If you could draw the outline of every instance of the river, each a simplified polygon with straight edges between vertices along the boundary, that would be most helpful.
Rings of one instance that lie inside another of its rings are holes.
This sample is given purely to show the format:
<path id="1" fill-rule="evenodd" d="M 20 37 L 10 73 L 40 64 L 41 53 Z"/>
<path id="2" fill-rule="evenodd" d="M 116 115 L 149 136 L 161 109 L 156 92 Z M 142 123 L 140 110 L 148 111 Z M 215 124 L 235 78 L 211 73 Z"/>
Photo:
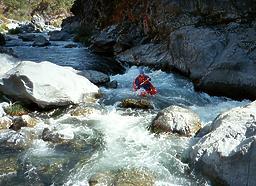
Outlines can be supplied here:
<path id="1" fill-rule="evenodd" d="M 208 181 L 190 169 L 187 160 L 189 148 L 193 142 L 193 139 L 186 138 L 173 135 L 155 135 L 149 132 L 147 128 L 159 110 L 171 105 L 175 105 L 186 106 L 198 113 L 201 119 L 203 125 L 210 124 L 218 114 L 231 108 L 238 106 L 244 105 L 250 101 L 236 101 L 222 97 L 213 97 L 203 93 L 199 93 L 194 91 L 192 82 L 179 75 L 160 71 L 155 71 L 145 67 L 145 73 L 151 77 L 153 83 L 157 88 L 159 92 L 156 96 L 148 98 L 153 102 L 155 109 L 148 111 L 144 111 L 128 109 L 122 109 L 118 107 L 121 100 L 125 98 L 138 97 L 138 95 L 132 91 L 132 81 L 138 75 L 138 71 L 137 67 L 127 68 L 125 73 L 111 76 L 111 80 L 116 80 L 118 83 L 118 89 L 107 89 L 102 87 L 101 91 L 104 95 L 99 102 L 95 112 L 86 116 L 70 116 L 69 112 L 56 117 L 45 118 L 32 130 L 36 133 L 41 133 L 45 127 L 74 140 L 83 147 L 71 146 L 53 146 L 49 143 L 39 138 L 34 139 L 30 148 L 20 153 L 1 152 L 2 156 L 13 156 L 19 167 L 17 173 L 11 175 L 2 182 L 6 185 L 67 185 L 87 186 L 90 178 L 97 173 L 101 173 L 105 175 L 113 174 L 123 170 L 137 170 L 150 175 L 155 179 L 155 184 L 160 186 L 167 185 L 211 185 Z M 54 42 L 51 46 L 42 48 L 32 47 L 28 42 L 26 45 L 12 46 L 16 54 L 23 60 L 43 61 L 47 60 L 60 65 L 70 66 L 81 70 L 92 68 L 94 63 L 101 60 L 101 58 L 92 54 L 89 50 L 80 45 L 76 48 L 64 48 L 64 46 L 73 42 Z"/>

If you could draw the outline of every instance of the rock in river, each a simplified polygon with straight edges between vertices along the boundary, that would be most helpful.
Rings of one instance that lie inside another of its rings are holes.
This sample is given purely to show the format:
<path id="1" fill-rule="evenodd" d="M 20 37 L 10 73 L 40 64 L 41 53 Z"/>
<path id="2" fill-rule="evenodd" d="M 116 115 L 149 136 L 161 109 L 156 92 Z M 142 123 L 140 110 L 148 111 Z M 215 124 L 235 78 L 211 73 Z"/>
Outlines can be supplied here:
<path id="1" fill-rule="evenodd" d="M 0 92 L 15 100 L 19 100 L 23 102 L 28 104 L 33 103 L 37 104 L 41 108 L 58 106 L 62 106 L 72 104 L 76 104 L 83 101 L 90 96 L 98 92 L 98 87 L 93 84 L 87 79 L 84 77 L 77 75 L 75 70 L 69 67 L 62 67 L 46 61 L 39 63 L 28 61 L 24 61 L 9 71 L 1 77 L 0 82 Z"/>
<path id="2" fill-rule="evenodd" d="M 177 106 L 171 106 L 166 108 L 159 112 L 155 119 L 153 121 L 150 127 L 151 131 L 157 133 L 176 133 L 182 136 L 190 136 L 195 134 L 201 127 L 199 116 L 195 113 L 189 109 Z"/>
<path id="3" fill-rule="evenodd" d="M 214 184 L 219 185 L 241 186 L 250 185 L 256 185 L 256 179 L 255 175 L 256 169 L 256 101 L 244 107 L 239 107 L 223 113 L 218 116 L 213 122 L 208 133 L 197 142 L 192 148 L 190 155 L 191 160 L 195 167 L 212 180 Z"/>
<path id="4" fill-rule="evenodd" d="M 154 108 L 151 102 L 145 99 L 125 99 L 121 102 L 120 107 L 126 108 L 130 108 L 145 109 L 152 109 Z"/>

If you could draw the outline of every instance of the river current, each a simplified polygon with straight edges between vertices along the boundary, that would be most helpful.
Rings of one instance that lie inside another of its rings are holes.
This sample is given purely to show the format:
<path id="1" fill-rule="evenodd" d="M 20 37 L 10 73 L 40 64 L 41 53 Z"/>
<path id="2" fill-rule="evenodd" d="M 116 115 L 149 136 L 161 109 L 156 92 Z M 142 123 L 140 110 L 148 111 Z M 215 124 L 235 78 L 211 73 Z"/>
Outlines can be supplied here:
<path id="1" fill-rule="evenodd" d="M 250 101 L 236 101 L 222 97 L 213 97 L 203 93 L 199 93 L 194 91 L 192 82 L 183 77 L 176 74 L 162 72 L 161 70 L 156 71 L 145 67 L 145 73 L 151 77 L 153 83 L 157 88 L 159 92 L 156 96 L 148 98 L 154 105 L 154 110 L 146 111 L 127 109 L 122 109 L 118 107 L 121 100 L 125 98 L 135 98 L 139 96 L 132 90 L 132 81 L 138 75 L 138 71 L 137 67 L 127 68 L 125 73 L 111 76 L 111 80 L 115 80 L 119 83 L 117 89 L 107 89 L 102 87 L 101 91 L 104 95 L 98 103 L 97 109 L 93 106 L 96 111 L 86 116 L 71 116 L 68 112 L 57 117 L 43 118 L 39 124 L 33 129 L 33 132 L 40 135 L 45 127 L 55 132 L 64 136 L 68 139 L 74 139 L 79 145 L 83 144 L 82 148 L 78 147 L 74 145 L 57 148 L 39 138 L 34 139 L 30 148 L 20 153 L 12 154 L 19 167 L 17 173 L 9 176 L 6 180 L 1 182 L 7 185 L 67 185 L 87 186 L 91 176 L 101 173 L 105 175 L 122 170 L 136 170 L 152 176 L 155 181 L 155 185 L 163 186 L 164 185 L 211 185 L 208 181 L 190 169 L 187 161 L 189 148 L 193 143 L 193 139 L 178 137 L 174 135 L 160 135 L 156 136 L 148 131 L 148 127 L 158 111 L 171 105 L 178 105 L 187 107 L 199 114 L 203 125 L 210 124 L 215 118 L 220 113 L 234 107 L 244 105 Z M 55 42 L 52 46 L 41 48 L 31 47 L 29 43 L 25 45 L 12 46 L 17 55 L 23 60 L 43 61 L 47 60 L 60 65 L 71 66 L 77 69 L 86 69 L 92 67 L 95 59 L 100 60 L 100 58 L 90 53 L 88 49 L 81 46 L 74 48 L 64 48 L 64 46 L 70 42 Z M 11 156 L 6 152 L 1 152 L 0 157 Z M 21 133 L 27 131 L 23 129 Z M 4 138 L 2 133 L 0 138 Z"/>

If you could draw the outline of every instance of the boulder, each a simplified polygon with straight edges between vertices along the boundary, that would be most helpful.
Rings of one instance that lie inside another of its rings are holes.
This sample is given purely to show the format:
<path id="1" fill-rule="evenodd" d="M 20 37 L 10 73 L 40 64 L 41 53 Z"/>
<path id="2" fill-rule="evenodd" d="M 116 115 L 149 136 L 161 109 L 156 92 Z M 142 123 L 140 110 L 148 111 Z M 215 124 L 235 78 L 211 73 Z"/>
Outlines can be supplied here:
<path id="1" fill-rule="evenodd" d="M 167 50 L 167 46 L 163 44 L 159 44 L 149 43 L 151 44 L 146 44 L 134 47 L 119 54 L 115 57 L 116 60 L 122 64 L 127 64 L 131 66 L 133 65 L 140 66 L 146 66 L 153 67 L 159 69 L 163 69 L 168 70 L 167 66 L 168 64 L 167 63 L 171 58 Z"/>
<path id="2" fill-rule="evenodd" d="M 74 16 L 70 16 L 72 17 L 68 17 L 62 21 L 61 28 L 62 26 L 62 31 L 67 32 L 71 34 L 78 33 L 80 28 L 80 22 L 78 18 Z"/>
<path id="3" fill-rule="evenodd" d="M 49 32 L 50 37 L 49 40 L 52 41 L 66 41 L 70 39 L 71 37 L 71 36 L 68 32 L 62 31 L 51 31 L 53 32 Z"/>
<path id="4" fill-rule="evenodd" d="M 78 74 L 85 77 L 94 84 L 98 85 L 102 85 L 108 83 L 110 81 L 110 77 L 107 75 L 101 72 L 93 70 L 85 70 L 78 73 Z"/>
<path id="5" fill-rule="evenodd" d="M 182 136 L 191 136 L 195 134 L 201 127 L 201 125 L 200 120 L 198 115 L 189 109 L 178 106 L 171 106 L 164 109 L 158 113 L 156 117 L 153 121 L 150 127 L 151 131 L 155 133 L 176 133 Z"/>
<path id="6" fill-rule="evenodd" d="M 24 41 L 26 42 L 30 41 L 34 41 L 36 37 L 36 35 L 34 34 L 29 33 L 25 33 L 23 34 L 19 34 L 19 36 L 18 37 Z"/>
<path id="7" fill-rule="evenodd" d="M 4 46 L 6 43 L 4 35 L 0 33 L 0 46 Z"/>
<path id="8" fill-rule="evenodd" d="M 3 76 L 1 77 L 0 82 L 0 92 L 15 100 L 19 100 L 24 103 L 29 104 L 33 103 L 38 105 L 40 108 L 62 106 L 72 104 L 76 104 L 83 101 L 90 96 L 98 92 L 98 87 L 93 84 L 87 79 L 81 76 L 77 75 L 77 72 L 73 69 L 69 67 L 62 67 L 49 62 L 45 62 L 37 63 L 29 61 L 23 61 Z"/>
<path id="9" fill-rule="evenodd" d="M 241 185 L 256 185 L 256 178 L 254 174 L 256 170 L 256 101 L 246 106 L 235 108 L 221 114 L 215 119 L 210 127 L 209 132 L 199 140 L 196 144 L 192 146 L 190 153 L 191 164 L 212 180 L 213 184 L 220 185 L 228 185 L 232 186 Z"/>
<path id="10" fill-rule="evenodd" d="M 170 68 L 176 69 L 189 77 L 196 82 L 196 90 L 204 91 L 212 95 L 225 96 L 237 99 L 242 99 L 246 98 L 254 100 L 256 99 L 256 79 L 254 75 L 256 72 L 256 68 L 255 64 L 256 56 L 255 48 L 256 44 L 254 37 L 256 33 L 255 29 L 242 25 L 238 26 L 233 24 L 230 24 L 221 29 L 213 28 L 198 28 L 191 26 L 184 27 L 175 31 L 170 34 L 169 48 L 169 52 L 172 57 L 169 63 Z"/>
<path id="11" fill-rule="evenodd" d="M 124 23 L 123 25 L 112 25 L 104 29 L 98 34 L 93 36 L 92 41 L 91 49 L 96 53 L 107 56 L 112 56 L 122 52 L 127 49 L 131 48 L 132 46 L 137 45 L 139 44 L 143 37 L 143 35 L 140 29 L 140 28 L 135 25 L 131 24 L 132 25 Z M 124 29 L 128 29 L 125 32 Z"/>
<path id="12" fill-rule="evenodd" d="M 50 45 L 50 44 L 49 40 L 44 37 L 45 36 L 40 35 L 38 36 L 34 39 L 33 46 L 42 47 Z"/>
<path id="13" fill-rule="evenodd" d="M 123 108 L 127 108 L 142 109 L 152 109 L 154 108 L 153 104 L 149 101 L 145 99 L 124 99 L 119 106 Z"/>

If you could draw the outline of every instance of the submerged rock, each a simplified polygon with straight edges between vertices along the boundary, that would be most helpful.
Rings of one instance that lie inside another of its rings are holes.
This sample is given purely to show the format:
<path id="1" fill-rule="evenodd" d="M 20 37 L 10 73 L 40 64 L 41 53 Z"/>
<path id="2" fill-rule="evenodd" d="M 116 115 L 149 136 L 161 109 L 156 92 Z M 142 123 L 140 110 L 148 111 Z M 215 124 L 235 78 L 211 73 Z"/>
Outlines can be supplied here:
<path id="1" fill-rule="evenodd" d="M 139 186 L 153 186 L 155 183 L 155 179 L 152 173 L 145 171 L 134 169 L 122 169 L 118 171 L 109 171 L 97 173 L 90 178 L 89 183 L 90 186 L 105 185 L 125 186 L 124 185 L 130 186 L 134 185 Z"/>
<path id="2" fill-rule="evenodd" d="M 197 142 L 192 148 L 190 154 L 190 158 L 193 165 L 205 175 L 211 179 L 214 184 L 219 185 L 229 185 L 233 186 L 240 185 L 256 185 L 256 179 L 254 175 L 256 171 L 256 163 L 255 159 L 256 155 L 256 101 L 244 107 L 240 107 L 232 109 L 219 115 L 213 122 L 208 133 Z"/>
<path id="3" fill-rule="evenodd" d="M 83 101 L 90 96 L 98 92 L 98 87 L 94 85 L 88 80 L 81 76 L 77 75 L 75 70 L 69 67 L 62 67 L 49 62 L 44 62 L 38 63 L 27 61 L 23 61 L 3 76 L 0 80 L 0 92 L 16 100 L 20 100 L 21 102 L 29 104 L 33 103 L 37 104 L 41 108 L 57 106 L 62 106 L 72 104 L 76 104 Z"/>
<path id="4" fill-rule="evenodd" d="M 1 156 L 0 161 L 0 185 L 6 185 L 10 182 L 8 182 L 8 178 L 14 175 L 16 176 L 18 167 L 17 162 L 17 157 L 13 156 Z"/>
<path id="5" fill-rule="evenodd" d="M 42 135 L 42 139 L 47 142 L 54 147 L 54 149 L 60 152 L 73 153 L 92 153 L 96 150 L 99 150 L 103 144 L 103 141 L 99 133 L 95 130 L 90 130 L 86 131 L 83 133 L 74 133 L 73 131 L 69 131 L 68 133 L 65 131 L 58 131 L 51 129 L 45 128 L 43 131 Z"/>
<path id="6" fill-rule="evenodd" d="M 122 101 L 120 105 L 120 107 L 124 108 L 145 109 L 152 109 L 154 108 L 152 103 L 148 100 L 144 99 L 126 99 L 122 100 Z"/>
<path id="7" fill-rule="evenodd" d="M 51 184 L 63 185 L 64 179 L 68 172 L 68 166 L 70 169 L 74 165 L 75 161 L 71 162 L 69 158 L 62 155 L 51 155 L 37 156 L 32 154 L 20 158 L 18 161 L 19 162 L 18 171 L 18 175 L 24 177 L 24 181 L 26 182 L 26 185 L 53 185 Z"/>
<path id="8" fill-rule="evenodd" d="M 0 147 L 2 151 L 0 152 L 19 152 L 23 150 L 27 149 L 32 146 L 32 142 L 34 138 L 35 137 L 33 132 L 29 130 L 23 130 L 23 129 L 17 132 L 13 130 L 9 130 L 1 130 L 0 135 Z"/>
<path id="9" fill-rule="evenodd" d="M 201 127 L 201 125 L 200 120 L 198 115 L 189 109 L 177 106 L 171 106 L 164 109 L 158 113 L 156 117 L 153 121 L 150 127 L 151 131 L 155 133 L 176 133 L 182 136 L 190 136 L 195 134 Z"/>

